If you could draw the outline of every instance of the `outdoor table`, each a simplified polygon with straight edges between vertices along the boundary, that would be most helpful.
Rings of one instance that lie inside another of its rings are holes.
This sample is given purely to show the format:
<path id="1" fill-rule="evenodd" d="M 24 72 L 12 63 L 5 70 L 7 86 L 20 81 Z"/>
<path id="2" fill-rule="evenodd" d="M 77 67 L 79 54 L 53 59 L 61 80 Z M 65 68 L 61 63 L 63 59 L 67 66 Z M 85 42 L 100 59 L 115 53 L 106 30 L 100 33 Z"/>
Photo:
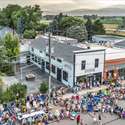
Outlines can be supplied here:
<path id="1" fill-rule="evenodd" d="M 26 79 L 27 81 L 31 80 L 35 80 L 35 75 L 33 74 L 28 74 L 26 75 Z"/>

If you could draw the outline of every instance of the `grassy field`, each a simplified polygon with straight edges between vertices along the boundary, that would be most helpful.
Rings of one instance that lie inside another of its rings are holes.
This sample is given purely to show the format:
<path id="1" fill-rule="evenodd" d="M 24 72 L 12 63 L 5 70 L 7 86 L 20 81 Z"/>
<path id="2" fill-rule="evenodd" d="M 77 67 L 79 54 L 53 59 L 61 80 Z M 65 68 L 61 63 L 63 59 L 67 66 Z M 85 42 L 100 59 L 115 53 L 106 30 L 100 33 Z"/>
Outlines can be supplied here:
<path id="1" fill-rule="evenodd" d="M 116 35 L 121 36 L 125 36 L 125 31 L 121 31 L 117 29 L 119 29 L 119 25 L 117 24 L 103 24 L 105 28 L 106 32 L 106 34 Z"/>

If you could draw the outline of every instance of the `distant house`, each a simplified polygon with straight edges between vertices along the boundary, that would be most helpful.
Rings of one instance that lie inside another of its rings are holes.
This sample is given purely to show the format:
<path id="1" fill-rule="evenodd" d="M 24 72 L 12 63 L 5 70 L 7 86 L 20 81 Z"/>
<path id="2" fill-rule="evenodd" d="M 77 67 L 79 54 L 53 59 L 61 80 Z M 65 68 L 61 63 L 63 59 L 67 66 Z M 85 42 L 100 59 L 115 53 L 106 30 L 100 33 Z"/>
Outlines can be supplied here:
<path id="1" fill-rule="evenodd" d="M 92 42 L 97 44 L 100 45 L 104 45 L 115 46 L 113 45 L 119 42 L 124 41 L 125 41 L 125 37 L 122 37 L 110 35 L 96 35 L 92 36 Z"/>
<path id="2" fill-rule="evenodd" d="M 14 30 L 8 27 L 1 27 L 0 30 L 0 37 L 1 39 L 4 38 L 7 33 L 11 33 L 11 34 L 15 33 L 16 35 L 16 33 L 17 32 L 13 31 Z"/>
<path id="3" fill-rule="evenodd" d="M 119 42 L 115 44 L 115 47 L 122 48 L 124 48 L 125 50 L 125 40 L 120 42 Z"/>

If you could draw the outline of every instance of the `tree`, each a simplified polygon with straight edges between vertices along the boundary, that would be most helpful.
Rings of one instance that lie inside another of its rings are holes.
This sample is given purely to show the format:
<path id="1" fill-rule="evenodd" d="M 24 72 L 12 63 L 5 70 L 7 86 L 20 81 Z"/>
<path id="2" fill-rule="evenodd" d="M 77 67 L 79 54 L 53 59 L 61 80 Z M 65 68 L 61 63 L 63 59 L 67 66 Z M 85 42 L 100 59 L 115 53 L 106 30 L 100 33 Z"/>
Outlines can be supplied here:
<path id="1" fill-rule="evenodd" d="M 66 36 L 77 39 L 80 43 L 81 42 L 85 41 L 87 36 L 86 29 L 84 26 L 74 26 L 70 27 L 68 30 L 67 28 Z"/>
<path id="2" fill-rule="evenodd" d="M 26 30 L 36 30 L 36 27 L 38 27 L 42 16 L 42 12 L 39 5 L 29 6 L 21 7 L 17 5 L 8 5 L 7 7 L 2 9 L 0 12 L 0 25 L 3 26 L 8 26 L 12 28 L 18 32 L 19 33 L 23 33 L 25 29 Z"/>
<path id="3" fill-rule="evenodd" d="M 48 84 L 45 80 L 44 82 L 42 82 L 40 86 L 39 91 L 44 94 L 47 92 L 49 87 L 48 88 Z"/>
<path id="4" fill-rule="evenodd" d="M 1 13 L 1 17 L 3 17 L 1 20 L 0 18 L 1 22 L 0 20 L 1 24 L 2 25 L 6 25 L 14 29 L 15 29 L 14 24 L 12 17 L 12 14 L 17 11 L 21 9 L 22 8 L 18 5 L 14 5 L 10 4 L 5 8 L 4 7 Z"/>
<path id="5" fill-rule="evenodd" d="M 103 25 L 100 20 L 96 20 L 94 23 L 94 28 L 93 26 L 94 32 L 94 34 L 100 34 L 98 35 L 102 34 L 101 35 L 105 34 L 105 29 Z"/>
<path id="6" fill-rule="evenodd" d="M 50 27 L 48 27 L 52 30 L 53 34 L 58 35 L 60 33 L 61 29 L 61 22 L 63 18 L 64 17 L 65 17 L 61 12 L 59 15 L 55 16 L 55 17 L 52 23 L 50 23 Z"/>
<path id="7" fill-rule="evenodd" d="M 18 56 L 20 51 L 19 48 L 19 40 L 17 36 L 13 36 L 13 35 L 9 33 L 7 34 L 6 35 L 3 40 L 4 41 L 4 45 L 7 53 L 7 57 L 11 58 L 12 60 L 16 58 L 14 57 L 17 57 Z"/>
<path id="8" fill-rule="evenodd" d="M 89 39 L 91 42 L 92 38 L 92 37 L 94 33 L 93 27 L 94 28 L 93 24 L 90 18 L 88 18 L 87 22 L 85 24 L 88 36 L 88 41 Z"/>
<path id="9" fill-rule="evenodd" d="M 122 17 L 122 23 L 120 27 L 121 28 L 125 28 L 125 17 Z"/>
<path id="10" fill-rule="evenodd" d="M 25 85 L 20 84 L 22 83 L 16 83 L 18 84 L 14 84 L 8 88 L 7 89 L 7 90 L 2 93 L 1 94 L 1 98 L 2 102 L 4 102 L 8 103 L 8 102 L 16 100 L 20 98 L 25 98 L 26 96 L 27 90 L 27 86 Z"/>
<path id="11" fill-rule="evenodd" d="M 9 89 L 12 91 L 13 95 L 19 96 L 17 97 L 19 98 L 24 98 L 26 96 L 27 92 L 27 86 L 20 83 L 16 83 L 18 84 L 13 84 L 12 87 L 11 85 Z"/>
<path id="12" fill-rule="evenodd" d="M 39 23 L 36 27 L 35 29 L 38 31 L 42 31 L 45 32 L 48 28 L 48 24 L 44 23 Z"/>
<path id="13" fill-rule="evenodd" d="M 5 47 L 4 46 L 0 46 L 0 71 L 1 71 L 3 67 L 6 63 L 7 59 Z"/>
<path id="14" fill-rule="evenodd" d="M 36 36 L 36 31 L 34 30 L 25 30 L 24 33 L 23 37 L 27 39 L 34 39 Z"/>
<path id="15" fill-rule="evenodd" d="M 62 32 L 62 34 L 66 35 L 66 33 L 67 29 L 73 26 L 79 26 L 84 25 L 84 21 L 81 19 L 76 17 L 72 17 L 66 16 L 68 17 L 65 17 L 61 20 L 60 25 L 60 29 Z"/>
<path id="16" fill-rule="evenodd" d="M 25 22 L 23 17 L 19 17 L 17 23 L 17 31 L 19 35 L 20 33 L 20 37 L 21 39 L 24 32 L 25 26 Z"/>

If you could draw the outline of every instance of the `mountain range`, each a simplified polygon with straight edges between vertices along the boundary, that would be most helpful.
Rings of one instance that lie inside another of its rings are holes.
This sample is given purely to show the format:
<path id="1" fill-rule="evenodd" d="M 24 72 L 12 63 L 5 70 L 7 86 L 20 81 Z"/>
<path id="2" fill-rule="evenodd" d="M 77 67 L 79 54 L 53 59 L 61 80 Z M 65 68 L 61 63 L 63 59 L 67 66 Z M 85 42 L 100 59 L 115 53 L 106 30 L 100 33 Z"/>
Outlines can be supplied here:
<path id="1" fill-rule="evenodd" d="M 98 9 L 97 10 L 93 9 L 78 9 L 65 12 L 63 13 L 71 16 L 76 16 L 91 15 L 106 16 L 125 16 L 125 6 L 121 5 L 117 6 L 114 6 L 106 8 Z"/>

